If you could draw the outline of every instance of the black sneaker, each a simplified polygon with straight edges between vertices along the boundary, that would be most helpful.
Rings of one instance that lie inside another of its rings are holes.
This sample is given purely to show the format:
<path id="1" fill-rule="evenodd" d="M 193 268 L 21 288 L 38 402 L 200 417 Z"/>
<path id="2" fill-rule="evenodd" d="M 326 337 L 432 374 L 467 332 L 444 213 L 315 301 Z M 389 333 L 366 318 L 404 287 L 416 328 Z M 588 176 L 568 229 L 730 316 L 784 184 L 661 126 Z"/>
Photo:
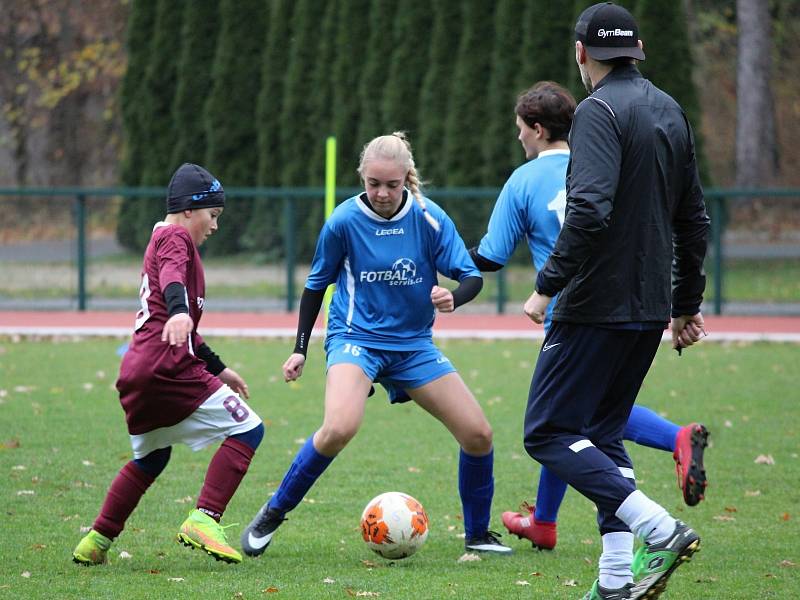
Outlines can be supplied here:
<path id="1" fill-rule="evenodd" d="M 491 552 L 501 554 L 508 554 L 512 552 L 512 549 L 500 542 L 499 538 L 502 536 L 499 533 L 491 531 L 487 531 L 482 535 L 473 537 L 465 540 L 465 550 L 473 552 Z"/>
<path id="2" fill-rule="evenodd" d="M 676 521 L 675 529 L 670 537 L 658 544 L 645 544 L 635 554 L 632 567 L 635 579 L 639 579 L 632 590 L 631 598 L 636 599 L 641 598 L 654 599 L 659 597 L 666 587 L 668 579 L 677 567 L 690 560 L 694 553 L 700 549 L 700 536 L 686 524 L 680 521 Z"/>
<path id="3" fill-rule="evenodd" d="M 244 530 L 241 536 L 241 544 L 243 552 L 247 555 L 253 557 L 260 556 L 268 547 L 275 532 L 285 519 L 284 514 L 269 507 L 266 503 L 259 511 L 255 517 L 251 522 Z"/>
<path id="4" fill-rule="evenodd" d="M 631 598 L 631 591 L 634 586 L 634 583 L 629 583 L 620 588 L 614 589 L 610 589 L 600 586 L 599 580 L 595 580 L 594 584 L 587 594 L 583 596 L 582 600 L 621 600 Z"/>

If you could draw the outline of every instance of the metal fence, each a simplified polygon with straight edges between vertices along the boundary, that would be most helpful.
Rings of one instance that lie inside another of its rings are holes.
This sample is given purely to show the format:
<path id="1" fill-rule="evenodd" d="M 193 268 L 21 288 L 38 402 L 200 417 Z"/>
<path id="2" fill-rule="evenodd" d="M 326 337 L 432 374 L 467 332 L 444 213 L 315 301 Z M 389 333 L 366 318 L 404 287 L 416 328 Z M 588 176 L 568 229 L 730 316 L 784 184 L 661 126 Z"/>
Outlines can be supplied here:
<path id="1" fill-rule="evenodd" d="M 74 233 L 70 241 L 70 262 L 74 263 L 74 296 L 70 305 L 80 311 L 87 310 L 91 294 L 87 286 L 87 267 L 91 261 L 87 250 L 90 240 L 89 230 L 92 210 L 110 201 L 129 197 L 140 198 L 164 198 L 164 188 L 90 188 L 74 187 L 42 188 L 0 188 L 0 203 L 8 199 L 29 206 L 33 210 L 45 200 L 62 206 L 69 202 Z M 710 189 L 704 190 L 712 219 L 711 239 L 706 268 L 711 277 L 711 305 L 704 308 L 720 315 L 725 307 L 726 251 L 726 228 L 733 208 L 743 203 L 766 202 L 778 206 L 780 214 L 800 216 L 793 203 L 800 200 L 800 189 Z M 315 234 L 321 224 L 307 222 L 308 206 L 324 201 L 324 188 L 234 188 L 226 190 L 226 197 L 252 200 L 262 198 L 282 203 L 281 227 L 284 244 L 280 268 L 284 277 L 284 298 L 279 304 L 288 311 L 294 310 L 298 295 L 298 263 L 294 245 L 300 228 L 313 227 Z M 474 201 L 484 208 L 478 216 L 456 223 L 467 244 L 477 243 L 486 227 L 487 217 L 500 190 L 496 188 L 449 188 L 445 189 L 427 189 L 426 194 L 446 208 L 454 203 Z M 509 299 L 508 269 L 504 269 L 494 275 L 493 298 L 496 312 L 504 312 Z M 783 249 L 780 255 L 791 260 L 800 259 L 800 245 L 791 242 L 776 245 Z M 360 188 L 337 189 L 337 199 L 343 199 L 358 193 Z M 523 257 L 519 264 L 527 264 L 526 273 L 532 286 L 533 274 L 528 258 Z M 796 303 L 788 302 L 785 310 L 792 313 Z M 0 300 L 3 296 L 2 281 L 4 277 L 0 273 Z M 5 262 L 0 251 L 0 266 Z M 30 306 L 36 309 L 36 303 L 32 301 Z M 771 253 L 764 251 L 765 258 Z M 63 260 L 64 256 L 53 257 Z"/>

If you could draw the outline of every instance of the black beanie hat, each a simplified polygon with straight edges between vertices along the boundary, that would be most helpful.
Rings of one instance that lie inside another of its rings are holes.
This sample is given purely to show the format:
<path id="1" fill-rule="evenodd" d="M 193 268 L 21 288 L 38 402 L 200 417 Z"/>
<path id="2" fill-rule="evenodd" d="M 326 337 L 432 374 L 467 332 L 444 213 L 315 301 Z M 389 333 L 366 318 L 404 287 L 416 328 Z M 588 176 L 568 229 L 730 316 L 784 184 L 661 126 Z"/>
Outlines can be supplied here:
<path id="1" fill-rule="evenodd" d="M 175 171 L 168 186 L 167 201 L 167 214 L 177 213 L 186 210 L 225 206 L 225 195 L 221 183 L 210 173 L 202 167 L 189 163 L 184 163 Z"/>

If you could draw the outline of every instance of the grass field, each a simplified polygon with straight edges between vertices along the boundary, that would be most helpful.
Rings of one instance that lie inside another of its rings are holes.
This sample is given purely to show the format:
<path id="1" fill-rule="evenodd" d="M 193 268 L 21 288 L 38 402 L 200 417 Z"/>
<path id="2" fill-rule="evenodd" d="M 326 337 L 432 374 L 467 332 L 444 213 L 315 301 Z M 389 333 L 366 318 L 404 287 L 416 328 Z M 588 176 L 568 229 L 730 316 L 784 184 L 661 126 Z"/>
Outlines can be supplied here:
<path id="1" fill-rule="evenodd" d="M 113 389 L 121 340 L 18 341 L 0 338 L 0 469 L 3 509 L 0 521 L 0 598 L 329 598 L 440 599 L 580 598 L 594 580 L 600 548 L 592 505 L 573 491 L 569 491 L 560 517 L 558 546 L 554 552 L 534 552 L 526 541 L 503 537 L 516 551 L 511 557 L 489 557 L 477 562 L 458 562 L 464 548 L 456 484 L 457 446 L 442 426 L 413 405 L 388 406 L 381 390 L 369 401 L 364 427 L 281 528 L 264 557 L 229 566 L 175 543 L 177 528 L 194 505 L 213 448 L 195 454 L 179 446 L 167 470 L 146 495 L 111 550 L 109 565 L 87 569 L 71 563 L 71 552 L 100 507 L 107 486 L 130 453 L 123 417 Z M 639 400 L 680 423 L 701 419 L 713 434 L 706 460 L 711 482 L 707 500 L 692 510 L 682 505 L 669 454 L 630 445 L 640 487 L 674 514 L 688 521 L 703 535 L 703 550 L 672 579 L 665 598 L 797 598 L 800 587 L 800 394 L 798 390 L 798 346 L 778 344 L 705 344 L 680 357 L 662 345 Z M 289 341 L 213 340 L 212 347 L 250 382 L 253 406 L 267 422 L 267 434 L 240 489 L 223 518 L 235 546 L 242 528 L 276 487 L 299 446 L 321 421 L 323 383 L 321 346 L 313 346 L 305 376 L 296 385 L 284 385 L 278 370 L 290 348 Z M 449 341 L 441 344 L 481 402 L 495 430 L 496 492 L 491 525 L 502 532 L 500 513 L 533 498 L 537 468 L 521 447 L 522 416 L 537 347 L 531 342 Z M 431 521 L 431 536 L 418 554 L 404 561 L 388 562 L 369 551 L 359 537 L 359 516 L 368 499 L 391 489 L 408 492 L 423 502 Z M 758 455 L 770 456 L 775 464 L 757 464 Z"/>

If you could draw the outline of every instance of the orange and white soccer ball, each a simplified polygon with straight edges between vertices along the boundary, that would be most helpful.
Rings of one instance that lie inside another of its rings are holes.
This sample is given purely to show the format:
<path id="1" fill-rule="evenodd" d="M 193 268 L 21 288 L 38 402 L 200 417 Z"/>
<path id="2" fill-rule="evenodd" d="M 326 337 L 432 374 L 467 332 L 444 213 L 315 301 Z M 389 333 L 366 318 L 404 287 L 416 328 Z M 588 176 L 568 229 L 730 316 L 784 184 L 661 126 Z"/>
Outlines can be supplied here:
<path id="1" fill-rule="evenodd" d="M 429 519 L 423 507 L 415 498 L 400 492 L 386 492 L 375 497 L 366 505 L 361 518 L 361 530 L 363 538 L 368 547 L 384 558 L 397 560 L 411 556 L 422 546 L 427 538 L 429 529 Z"/>

